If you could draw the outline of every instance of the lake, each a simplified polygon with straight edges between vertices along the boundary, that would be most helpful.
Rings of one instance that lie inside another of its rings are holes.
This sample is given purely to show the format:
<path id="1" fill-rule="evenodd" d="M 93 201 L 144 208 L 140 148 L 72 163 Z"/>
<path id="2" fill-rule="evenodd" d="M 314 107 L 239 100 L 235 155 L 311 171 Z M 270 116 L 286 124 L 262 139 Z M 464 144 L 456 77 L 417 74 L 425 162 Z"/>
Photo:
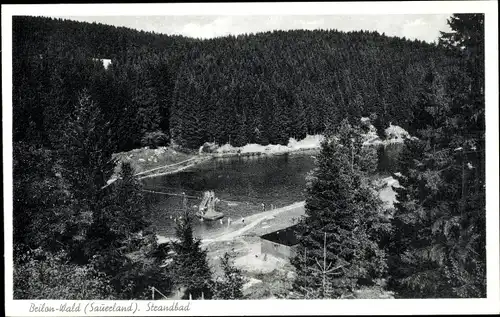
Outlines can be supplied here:
<path id="1" fill-rule="evenodd" d="M 175 174 L 142 180 L 146 189 L 165 194 L 145 193 L 153 213 L 153 222 L 161 236 L 173 236 L 175 229 L 174 219 L 182 214 L 183 202 L 182 193 L 186 193 L 188 210 L 195 212 L 205 190 L 212 190 L 221 201 L 217 203 L 216 209 L 224 213 L 225 217 L 221 220 L 211 222 L 195 219 L 194 231 L 197 236 L 203 235 L 220 230 L 227 225 L 228 217 L 232 221 L 241 221 L 246 216 L 274 208 L 283 206 L 304 200 L 306 176 L 314 167 L 314 152 L 307 153 L 270 156 L 263 155 L 259 156 L 220 158 L 210 160 Z"/>

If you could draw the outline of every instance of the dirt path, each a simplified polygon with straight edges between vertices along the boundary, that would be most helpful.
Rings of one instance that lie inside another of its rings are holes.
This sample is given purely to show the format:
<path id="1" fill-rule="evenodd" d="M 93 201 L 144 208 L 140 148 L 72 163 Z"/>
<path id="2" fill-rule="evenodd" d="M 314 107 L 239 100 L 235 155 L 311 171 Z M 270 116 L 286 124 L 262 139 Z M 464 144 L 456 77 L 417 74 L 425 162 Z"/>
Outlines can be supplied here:
<path id="1" fill-rule="evenodd" d="M 247 218 L 248 224 L 234 231 L 229 232 L 212 238 L 203 239 L 202 241 L 204 245 L 206 245 L 215 242 L 225 241 L 232 240 L 240 236 L 249 231 L 266 219 L 270 219 L 283 212 L 292 210 L 298 208 L 303 208 L 306 203 L 302 201 L 297 203 L 280 208 L 267 211 L 255 214 Z"/>
<path id="2" fill-rule="evenodd" d="M 137 178 L 140 180 L 148 178 L 150 178 L 162 176 L 174 174 L 187 169 L 196 165 L 197 164 L 199 164 L 196 162 L 182 167 L 180 167 L 174 170 L 165 172 L 148 175 L 139 177 Z M 160 167 L 163 168 L 167 168 L 165 167 Z"/>
<path id="3" fill-rule="evenodd" d="M 160 169 L 167 168 L 179 165 L 193 160 L 197 158 L 193 157 L 186 160 L 172 164 L 170 164 L 158 167 L 144 171 L 141 172 L 134 175 L 135 176 L 143 175 Z"/>
<path id="4" fill-rule="evenodd" d="M 287 211 L 294 216 L 300 216 L 305 212 L 304 208 L 305 202 L 303 201 L 282 207 L 254 214 L 246 218 L 247 224 L 234 230 L 234 227 L 240 225 L 240 223 L 232 223 L 233 229 L 230 228 L 225 230 L 225 232 L 220 232 L 208 237 L 202 238 L 202 244 L 206 247 L 211 244 L 217 242 L 231 241 L 241 237 L 245 234 L 251 233 L 261 235 L 263 230 L 268 231 L 274 231 L 290 225 L 290 220 L 291 216 L 283 213 Z M 175 240 L 177 238 L 167 237 L 157 235 L 159 245 L 160 244 L 165 243 Z M 270 220 L 273 219 L 274 225 L 269 225 L 263 228 L 257 227 L 261 222 Z M 282 217 L 274 218 L 282 214 Z"/>

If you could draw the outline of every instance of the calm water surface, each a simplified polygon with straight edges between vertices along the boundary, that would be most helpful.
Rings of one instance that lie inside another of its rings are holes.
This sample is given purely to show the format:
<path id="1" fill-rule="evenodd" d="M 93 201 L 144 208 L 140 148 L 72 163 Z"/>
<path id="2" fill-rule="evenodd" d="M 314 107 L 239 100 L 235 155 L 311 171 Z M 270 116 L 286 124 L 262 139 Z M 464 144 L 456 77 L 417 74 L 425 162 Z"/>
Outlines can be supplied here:
<path id="1" fill-rule="evenodd" d="M 201 235 L 216 231 L 226 226 L 229 217 L 232 221 L 242 221 L 246 216 L 266 210 L 287 205 L 296 202 L 304 200 L 305 178 L 308 172 L 314 168 L 313 154 L 296 154 L 292 155 L 241 157 L 222 158 L 211 160 L 176 174 L 144 180 L 145 189 L 171 194 L 147 194 L 148 200 L 151 204 L 153 212 L 153 221 L 161 235 L 172 236 L 175 231 L 175 218 L 180 215 L 183 205 L 181 196 L 171 195 L 184 193 L 188 196 L 187 203 L 189 209 L 195 212 L 205 190 L 213 190 L 216 197 L 221 200 L 216 206 L 217 210 L 223 212 L 226 216 L 220 221 L 205 221 L 195 220 L 195 234 Z"/>

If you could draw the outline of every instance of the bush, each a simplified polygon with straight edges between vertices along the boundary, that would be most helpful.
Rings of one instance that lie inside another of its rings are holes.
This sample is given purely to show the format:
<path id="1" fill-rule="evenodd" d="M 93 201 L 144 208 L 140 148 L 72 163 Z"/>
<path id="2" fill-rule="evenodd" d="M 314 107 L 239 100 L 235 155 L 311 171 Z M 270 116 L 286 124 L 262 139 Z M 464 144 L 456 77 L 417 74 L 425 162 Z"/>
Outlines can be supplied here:
<path id="1" fill-rule="evenodd" d="M 164 133 L 160 131 L 156 131 L 154 132 L 146 132 L 144 136 L 143 136 L 141 140 L 141 144 L 144 148 L 146 146 L 152 149 L 154 149 L 160 146 L 165 146 L 167 145 L 169 140 L 167 135 Z"/>
<path id="2" fill-rule="evenodd" d="M 48 299 L 69 300 L 114 299 L 112 295 L 112 290 L 109 284 L 109 279 L 103 274 L 98 272 L 92 264 L 84 265 L 77 265 L 68 262 L 66 254 L 62 253 L 52 254 L 39 249 L 27 252 L 14 267 L 14 299 Z"/>

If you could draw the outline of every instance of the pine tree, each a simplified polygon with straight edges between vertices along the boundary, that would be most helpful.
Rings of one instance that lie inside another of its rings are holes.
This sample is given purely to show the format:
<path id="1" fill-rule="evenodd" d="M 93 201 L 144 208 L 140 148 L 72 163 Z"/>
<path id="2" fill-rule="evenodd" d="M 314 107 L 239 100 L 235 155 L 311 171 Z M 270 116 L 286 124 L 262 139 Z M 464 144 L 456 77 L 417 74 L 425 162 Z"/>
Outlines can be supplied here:
<path id="1" fill-rule="evenodd" d="M 427 118 L 427 126 L 416 131 L 420 141 L 412 140 L 407 141 L 409 153 L 404 155 L 402 174 L 400 181 L 404 188 L 398 190 L 398 200 L 393 225 L 396 231 L 395 239 L 393 243 L 390 285 L 403 296 L 410 297 L 485 297 L 485 213 L 483 161 L 483 150 L 484 131 L 481 127 L 484 110 L 481 86 L 468 85 L 468 80 L 456 80 L 460 78 L 480 82 L 481 74 L 470 71 L 479 67 L 481 56 L 472 56 L 467 53 L 464 57 L 468 64 L 475 63 L 474 67 L 465 68 L 466 73 L 458 74 L 458 78 L 451 77 L 448 83 L 451 99 L 439 98 L 441 89 L 432 89 L 436 86 L 431 74 L 427 76 L 430 89 L 422 96 L 425 106 L 423 113 Z M 455 33 L 452 37 L 453 41 L 461 37 L 465 39 L 460 50 L 467 52 L 480 52 L 481 48 L 467 48 L 469 31 L 481 29 L 482 21 L 476 16 L 466 16 L 452 17 L 450 24 Z M 458 27 L 457 20 L 466 21 Z M 463 116 L 471 110 L 472 115 Z M 467 21 L 476 21 L 469 26 Z"/>
<path id="2" fill-rule="evenodd" d="M 60 142 L 57 147 L 63 167 L 67 170 L 62 174 L 70 181 L 73 190 L 79 199 L 85 199 L 88 204 L 94 202 L 111 175 L 114 164 L 112 157 L 114 147 L 109 142 L 108 138 L 110 131 L 106 122 L 104 122 L 101 112 L 98 106 L 91 98 L 88 91 L 84 90 L 81 94 L 73 114 L 66 124 L 66 129 L 60 132 Z"/>
<path id="3" fill-rule="evenodd" d="M 379 247 L 376 240 L 372 236 L 371 231 L 379 221 L 380 201 L 368 183 L 359 165 L 361 152 L 361 139 L 359 131 L 354 129 L 344 120 L 335 136 L 328 139 L 322 144 L 321 151 L 317 159 L 317 166 L 310 177 L 307 188 L 306 211 L 306 217 L 299 223 L 298 230 L 301 251 L 292 261 L 297 270 L 298 274 L 295 284 L 295 288 L 299 293 L 301 289 L 315 287 L 331 283 L 331 288 L 329 296 L 337 297 L 348 292 L 352 292 L 360 283 L 368 282 L 374 278 L 381 275 L 385 269 L 384 253 Z M 334 277 L 329 277 L 324 283 L 319 275 L 311 272 L 311 268 L 316 265 L 316 260 L 323 259 L 330 267 L 336 269 Z M 326 238 L 327 243 L 324 251 L 324 242 Z"/>
<path id="4" fill-rule="evenodd" d="M 215 279 L 213 283 L 212 289 L 213 293 L 213 299 L 239 299 L 243 298 L 243 294 L 242 290 L 244 282 L 241 270 L 234 266 L 232 255 L 230 253 L 226 252 L 221 259 L 221 265 L 223 272 L 223 276 Z"/>
<path id="5" fill-rule="evenodd" d="M 78 203 L 74 201 L 74 195 L 71 191 L 71 184 L 62 175 L 62 167 L 57 161 L 57 153 L 46 148 L 22 142 L 17 142 L 13 144 L 14 178 L 14 208 L 13 217 L 14 241 L 15 249 L 23 253 L 30 249 L 41 248 L 48 251 L 64 250 L 68 252 L 71 248 L 73 243 L 77 243 L 91 223 L 79 212 Z"/>
<path id="6" fill-rule="evenodd" d="M 92 101 L 87 91 L 83 91 L 72 115 L 67 122 L 64 131 L 60 131 L 60 137 L 54 155 L 58 167 L 57 176 L 64 184 L 67 199 L 71 202 L 71 212 L 62 212 L 63 218 L 74 223 L 64 230 L 71 233 L 71 240 L 66 242 L 72 244 L 68 251 L 70 256 L 74 256 L 81 261 L 86 262 L 85 255 L 80 249 L 85 247 L 85 240 L 99 210 L 101 202 L 105 193 L 102 188 L 111 175 L 114 165 L 111 154 L 114 148 L 108 142 L 107 138 L 109 130 L 103 121 L 97 104 Z M 59 205 L 64 207 L 68 203 L 63 201 Z"/>
<path id="7" fill-rule="evenodd" d="M 122 163 L 117 180 L 111 185 L 105 188 L 106 194 L 100 202 L 94 217 L 94 221 L 88 232 L 84 250 L 86 255 L 97 268 L 108 276 L 117 298 L 125 299 L 130 298 L 149 298 L 151 283 L 162 288 L 163 292 L 168 293 L 170 280 L 170 276 L 160 268 L 159 264 L 154 255 L 158 247 L 154 230 L 151 230 L 150 214 L 141 191 L 143 185 L 134 177 L 134 173 L 129 163 Z"/>
<path id="8" fill-rule="evenodd" d="M 142 191 L 142 186 L 134 175 L 134 172 L 129 162 L 122 162 L 120 168 L 118 178 L 109 188 L 106 195 L 100 204 L 101 207 L 96 215 L 96 226 L 103 228 L 97 233 L 95 233 L 94 238 L 98 239 L 97 244 L 102 243 L 106 241 L 110 244 L 127 240 L 130 236 L 143 231 L 151 225 L 149 220 L 150 216 Z"/>
<path id="9" fill-rule="evenodd" d="M 175 255 L 173 262 L 173 271 L 176 284 L 180 287 L 185 287 L 184 299 L 190 296 L 194 299 L 200 298 L 203 292 L 203 297 L 208 299 L 212 296 L 210 288 L 211 283 L 211 272 L 207 262 L 207 251 L 201 248 L 201 240 L 193 237 L 192 220 L 192 216 L 186 211 L 181 219 L 177 220 L 176 234 L 178 241 L 172 242 L 172 244 Z"/>
<path id="10" fill-rule="evenodd" d="M 439 263 L 442 259 L 440 254 L 429 248 L 431 241 L 431 221 L 425 211 L 420 204 L 421 197 L 427 193 L 417 193 L 419 187 L 425 187 L 425 181 L 418 179 L 419 175 L 423 174 L 425 169 L 420 163 L 416 165 L 414 160 L 421 160 L 425 144 L 419 141 L 407 141 L 403 153 L 401 161 L 404 165 L 401 176 L 395 175 L 401 187 L 395 189 L 397 194 L 396 211 L 392 223 L 394 231 L 389 249 L 390 257 L 389 265 L 390 275 L 389 286 L 403 297 L 435 297 L 443 291 L 435 281 L 439 279 Z"/>

